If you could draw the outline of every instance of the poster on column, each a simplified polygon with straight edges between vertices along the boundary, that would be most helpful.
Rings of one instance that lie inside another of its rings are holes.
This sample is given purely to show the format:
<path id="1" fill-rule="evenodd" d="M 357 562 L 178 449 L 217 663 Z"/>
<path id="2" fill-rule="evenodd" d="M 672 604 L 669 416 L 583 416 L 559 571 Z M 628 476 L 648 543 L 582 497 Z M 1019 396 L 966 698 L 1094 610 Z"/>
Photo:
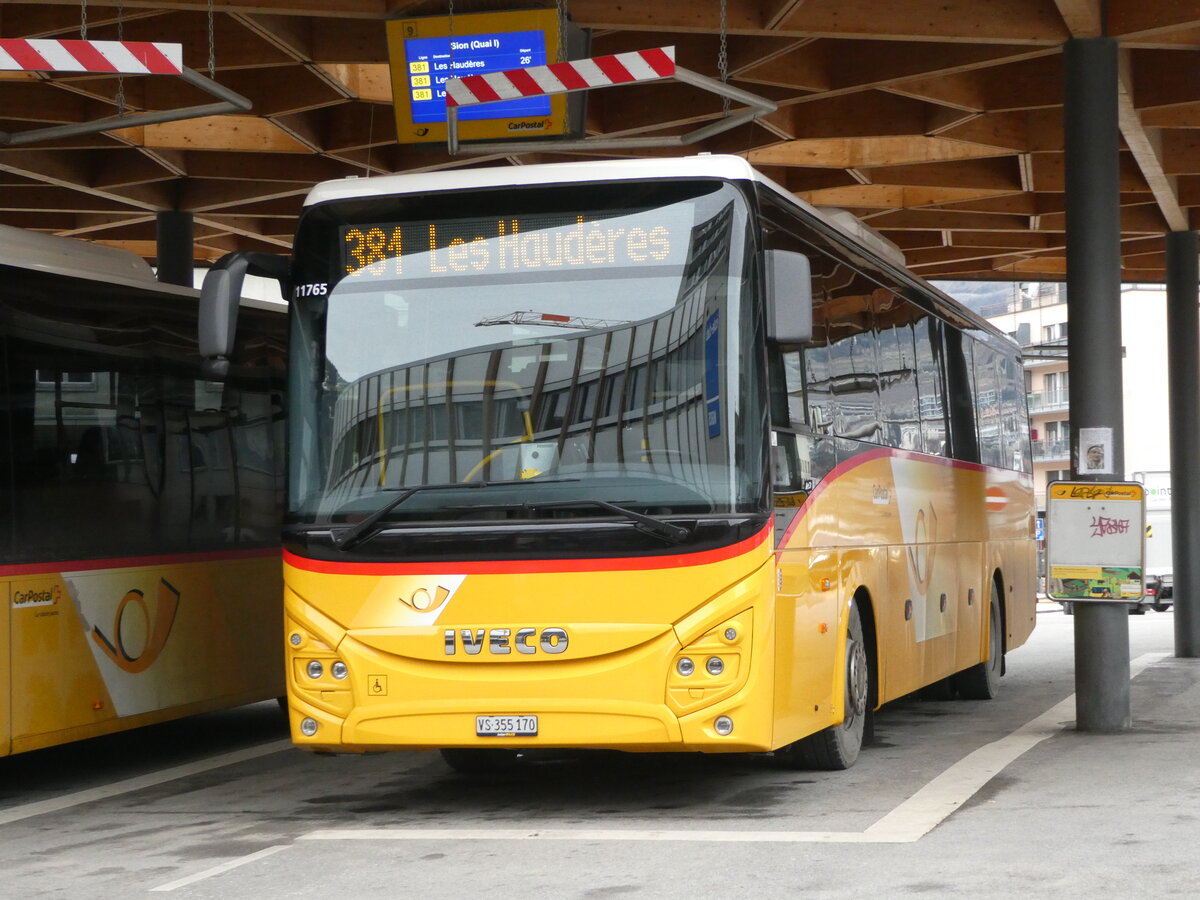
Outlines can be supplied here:
<path id="1" fill-rule="evenodd" d="M 1138 483 L 1116 482 L 1053 482 L 1048 486 L 1046 524 L 1047 594 L 1053 600 L 1137 602 L 1144 594 L 1144 486 Z"/>

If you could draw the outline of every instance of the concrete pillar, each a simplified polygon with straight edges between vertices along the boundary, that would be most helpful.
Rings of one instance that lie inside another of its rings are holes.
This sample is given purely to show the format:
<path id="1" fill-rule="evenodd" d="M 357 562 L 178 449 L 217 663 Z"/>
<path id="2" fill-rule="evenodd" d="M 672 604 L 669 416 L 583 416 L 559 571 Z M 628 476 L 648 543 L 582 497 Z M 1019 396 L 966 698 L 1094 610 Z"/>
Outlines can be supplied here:
<path id="1" fill-rule="evenodd" d="M 1196 593 L 1200 590 L 1200 426 L 1200 307 L 1197 302 L 1200 279 L 1197 231 L 1168 233 L 1166 240 L 1167 338 L 1170 435 L 1174 627 L 1176 657 L 1200 657 L 1200 604 Z"/>
<path id="2" fill-rule="evenodd" d="M 157 277 L 160 282 L 191 287 L 193 283 L 194 257 L 193 216 L 191 212 L 173 210 L 157 212 Z"/>
<path id="3" fill-rule="evenodd" d="M 1120 281 L 1119 135 L 1118 108 L 1118 44 L 1111 38 L 1090 38 L 1070 40 L 1064 46 L 1065 90 L 1064 111 L 1069 338 L 1070 414 L 1073 449 L 1073 474 L 1076 479 L 1103 481 L 1124 479 Z M 1116 732 L 1131 727 L 1128 613 L 1125 603 L 1074 602 L 1075 622 L 1076 727 L 1083 732 Z M 1113 474 L 1084 474 L 1080 435 L 1083 429 L 1108 429 Z"/>

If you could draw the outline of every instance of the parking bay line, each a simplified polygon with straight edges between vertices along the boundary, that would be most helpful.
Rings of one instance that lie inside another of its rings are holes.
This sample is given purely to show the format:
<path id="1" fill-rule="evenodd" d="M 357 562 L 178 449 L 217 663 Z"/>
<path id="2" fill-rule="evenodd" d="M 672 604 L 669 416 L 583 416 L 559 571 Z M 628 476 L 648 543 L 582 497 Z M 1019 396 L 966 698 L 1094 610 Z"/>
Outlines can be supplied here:
<path id="1" fill-rule="evenodd" d="M 1075 698 L 1073 694 L 1003 738 L 977 749 L 941 773 L 863 832 L 666 830 L 598 829 L 470 829 L 446 828 L 320 829 L 296 838 L 305 841 L 373 840 L 538 840 L 583 841 L 790 843 L 910 843 L 918 841 L 958 809 L 999 772 L 1036 745 L 1062 731 L 1064 724 L 1071 719 Z M 1130 679 L 1170 654 L 1150 652 L 1130 662 Z"/>
<path id="2" fill-rule="evenodd" d="M 222 863 L 200 872 L 149 889 L 150 892 L 168 892 L 229 871 L 272 855 L 292 845 L 283 844 L 271 846 L 250 854 Z"/>
<path id="3" fill-rule="evenodd" d="M 38 801 L 0 810 L 0 826 L 38 816 L 55 812 L 156 786 L 165 783 L 291 749 L 295 746 L 289 738 L 177 766 L 151 773 L 49 799 Z"/>

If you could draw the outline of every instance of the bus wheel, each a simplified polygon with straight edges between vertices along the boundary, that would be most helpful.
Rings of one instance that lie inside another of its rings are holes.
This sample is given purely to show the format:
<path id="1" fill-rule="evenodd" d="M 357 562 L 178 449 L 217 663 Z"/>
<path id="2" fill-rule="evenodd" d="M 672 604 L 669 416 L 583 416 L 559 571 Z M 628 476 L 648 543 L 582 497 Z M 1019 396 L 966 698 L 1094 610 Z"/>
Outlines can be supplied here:
<path id="1" fill-rule="evenodd" d="M 962 699 L 975 700 L 992 700 L 998 693 L 1003 664 L 1003 654 L 1001 632 L 1000 602 L 998 589 L 993 581 L 989 611 L 989 632 L 988 659 L 971 667 L 954 676 L 959 695 Z"/>
<path id="2" fill-rule="evenodd" d="M 511 770 L 518 761 L 519 751 L 503 749 L 485 749 L 443 748 L 440 752 L 445 762 L 453 769 L 461 774 L 477 775 L 496 774 Z"/>
<path id="3" fill-rule="evenodd" d="M 872 711 L 870 707 L 870 664 L 863 635 L 861 618 L 856 602 L 851 604 L 844 664 L 844 704 L 845 714 L 843 722 L 795 742 L 782 750 L 779 755 L 793 768 L 841 770 L 849 768 L 857 760 Z"/>

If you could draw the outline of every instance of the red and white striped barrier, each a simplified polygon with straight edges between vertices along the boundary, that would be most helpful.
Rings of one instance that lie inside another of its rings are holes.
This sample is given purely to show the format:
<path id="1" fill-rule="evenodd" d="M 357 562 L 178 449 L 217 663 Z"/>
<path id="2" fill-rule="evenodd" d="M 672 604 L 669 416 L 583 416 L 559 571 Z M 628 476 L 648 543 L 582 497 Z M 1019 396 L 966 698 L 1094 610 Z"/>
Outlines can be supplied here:
<path id="1" fill-rule="evenodd" d="M 38 71 L 110 74 L 159 74 L 182 75 L 182 45 L 178 43 L 27 39 L 0 39 L 0 71 Z"/>
<path id="2" fill-rule="evenodd" d="M 661 80 L 675 75 L 675 50 L 673 46 L 552 64 L 449 79 L 446 83 L 446 103 L 448 107 L 459 107 L 539 95 L 563 93 L 597 87 Z"/>

